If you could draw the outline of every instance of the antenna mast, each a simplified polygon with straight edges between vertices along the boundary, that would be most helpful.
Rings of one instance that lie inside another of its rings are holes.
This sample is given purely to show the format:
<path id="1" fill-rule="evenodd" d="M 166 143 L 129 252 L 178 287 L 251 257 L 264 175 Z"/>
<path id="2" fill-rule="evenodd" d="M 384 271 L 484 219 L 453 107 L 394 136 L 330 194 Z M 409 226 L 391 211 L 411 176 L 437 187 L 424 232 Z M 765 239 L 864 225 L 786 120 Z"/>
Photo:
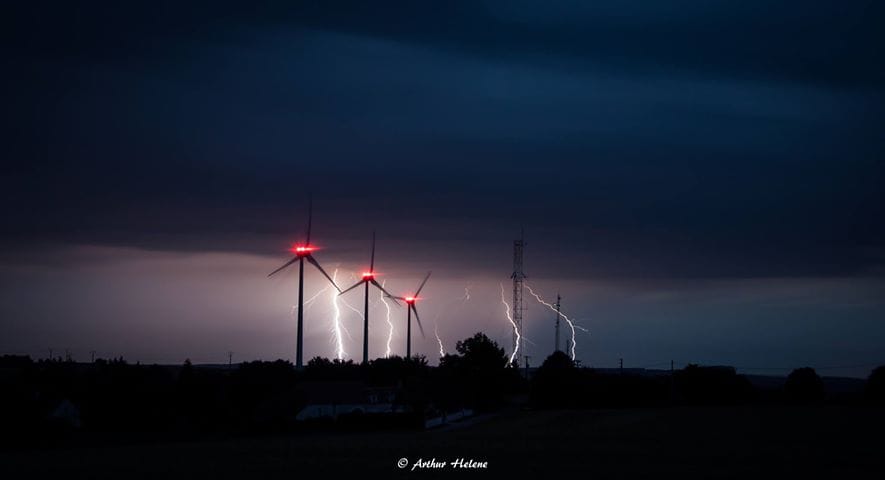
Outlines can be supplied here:
<path id="1" fill-rule="evenodd" d="M 511 276 L 513 283 L 513 319 L 518 331 L 522 334 L 524 332 L 523 327 L 523 284 L 525 277 L 523 270 L 523 261 L 524 231 L 521 231 L 521 235 L 520 239 L 514 241 L 513 266 L 514 270 Z M 525 354 L 525 346 L 524 335 L 522 335 L 521 344 L 517 344 L 520 341 L 515 330 L 513 338 L 513 352 L 521 348 L 524 356 Z"/>
<path id="2" fill-rule="evenodd" d="M 560 316 L 561 300 L 561 296 L 557 293 L 557 300 L 555 306 L 556 315 L 555 322 L 555 348 L 554 352 L 560 351 Z"/>

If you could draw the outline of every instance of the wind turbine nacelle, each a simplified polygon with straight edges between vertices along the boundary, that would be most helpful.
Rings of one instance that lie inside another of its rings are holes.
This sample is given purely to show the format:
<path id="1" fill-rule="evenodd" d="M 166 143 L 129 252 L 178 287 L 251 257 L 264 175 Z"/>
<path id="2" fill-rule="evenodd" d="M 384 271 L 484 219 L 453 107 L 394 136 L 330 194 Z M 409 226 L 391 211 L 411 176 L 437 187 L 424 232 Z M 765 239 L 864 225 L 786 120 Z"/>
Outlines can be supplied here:
<path id="1" fill-rule="evenodd" d="M 309 245 L 296 245 L 291 248 L 290 251 L 298 256 L 305 256 L 311 254 L 317 248 Z"/>

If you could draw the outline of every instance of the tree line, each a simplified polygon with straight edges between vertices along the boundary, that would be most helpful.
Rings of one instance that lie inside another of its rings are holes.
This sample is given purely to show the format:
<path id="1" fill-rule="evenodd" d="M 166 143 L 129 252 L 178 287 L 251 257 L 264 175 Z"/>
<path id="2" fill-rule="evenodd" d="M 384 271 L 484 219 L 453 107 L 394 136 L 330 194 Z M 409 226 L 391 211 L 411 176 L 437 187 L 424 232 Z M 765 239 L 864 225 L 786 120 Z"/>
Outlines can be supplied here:
<path id="1" fill-rule="evenodd" d="M 4 446 L 41 445 L 84 432 L 105 433 L 135 433 L 162 438 L 210 435 L 232 435 L 295 430 L 302 428 L 347 428 L 348 422 L 295 422 L 296 413 L 311 402 L 310 388 L 326 385 L 351 385 L 388 392 L 402 414 L 372 423 L 362 422 L 372 428 L 419 428 L 427 417 L 467 409 L 480 413 L 509 408 L 619 408 L 676 405 L 730 405 L 748 403 L 813 404 L 831 401 L 819 376 L 810 367 L 793 370 L 780 390 L 766 391 L 754 387 L 745 376 L 737 374 L 733 368 L 690 365 L 671 374 L 647 375 L 620 374 L 579 367 L 563 352 L 554 352 L 526 379 L 525 371 L 510 365 L 504 349 L 480 332 L 456 343 L 456 352 L 442 357 L 438 367 L 431 367 L 424 356 L 379 358 L 366 364 L 315 357 L 300 371 L 286 360 L 245 362 L 230 368 L 193 366 L 189 360 L 178 366 L 130 364 L 123 359 L 98 359 L 88 364 L 57 360 L 35 360 L 21 356 L 0 356 L 0 420 L 8 434 L 3 437 Z M 864 395 L 851 401 L 885 406 L 885 367 L 876 368 L 870 376 Z"/>

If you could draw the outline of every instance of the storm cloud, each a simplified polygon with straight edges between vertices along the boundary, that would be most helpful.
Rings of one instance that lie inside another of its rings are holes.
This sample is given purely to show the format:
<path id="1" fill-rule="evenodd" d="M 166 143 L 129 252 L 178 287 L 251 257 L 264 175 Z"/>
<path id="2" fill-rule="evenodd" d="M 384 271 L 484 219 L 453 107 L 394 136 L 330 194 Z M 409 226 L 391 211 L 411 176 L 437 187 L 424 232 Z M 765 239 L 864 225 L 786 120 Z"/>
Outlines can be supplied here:
<path id="1" fill-rule="evenodd" d="M 18 268 L 54 268 L 71 249 L 94 248 L 102 252 L 152 251 L 151 255 L 234 255 L 242 261 L 281 259 L 304 225 L 308 195 L 314 196 L 316 230 L 327 258 L 353 265 L 363 261 L 372 229 L 390 265 L 418 276 L 429 265 L 450 278 L 508 278 L 510 242 L 525 229 L 530 278 L 577 283 L 612 281 L 620 288 L 666 282 L 809 281 L 881 278 L 885 250 L 885 164 L 885 63 L 882 3 L 724 1 L 612 2 L 222 2 L 22 2 L 4 7 L 1 23 L 4 67 L 2 194 L 4 284 L 15 284 Z"/>

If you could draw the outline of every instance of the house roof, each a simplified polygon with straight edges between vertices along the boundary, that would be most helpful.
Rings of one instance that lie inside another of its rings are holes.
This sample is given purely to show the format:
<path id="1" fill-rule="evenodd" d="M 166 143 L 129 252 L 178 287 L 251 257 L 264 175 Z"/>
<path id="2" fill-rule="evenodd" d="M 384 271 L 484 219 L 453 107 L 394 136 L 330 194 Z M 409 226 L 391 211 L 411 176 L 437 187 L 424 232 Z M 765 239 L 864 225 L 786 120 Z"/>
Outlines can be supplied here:
<path id="1" fill-rule="evenodd" d="M 366 386 L 361 382 L 343 381 L 318 382 L 303 382 L 298 387 L 298 391 L 304 395 L 304 399 L 310 404 L 323 403 L 334 404 L 349 403 L 349 404 L 366 402 Z"/>

